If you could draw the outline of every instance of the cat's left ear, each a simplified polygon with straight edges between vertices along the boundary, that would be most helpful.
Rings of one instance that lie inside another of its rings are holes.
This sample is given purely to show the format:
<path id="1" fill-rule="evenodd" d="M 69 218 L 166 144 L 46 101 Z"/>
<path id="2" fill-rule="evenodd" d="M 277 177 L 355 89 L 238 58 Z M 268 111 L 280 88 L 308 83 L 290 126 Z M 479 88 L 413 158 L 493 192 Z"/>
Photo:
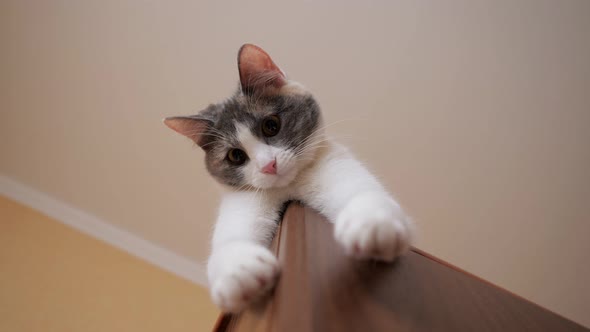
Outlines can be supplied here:
<path id="1" fill-rule="evenodd" d="M 181 134 L 191 139 L 198 145 L 202 148 L 206 142 L 205 135 L 207 128 L 213 125 L 213 122 L 207 119 L 197 116 L 176 116 L 174 117 L 166 117 L 163 121 L 168 127 Z"/>
<path id="2" fill-rule="evenodd" d="M 238 65 L 242 90 L 244 94 L 261 93 L 273 93 L 287 83 L 286 75 L 273 61 L 269 55 L 264 50 L 257 46 L 252 44 L 244 44 L 240 49 L 238 53 Z"/>

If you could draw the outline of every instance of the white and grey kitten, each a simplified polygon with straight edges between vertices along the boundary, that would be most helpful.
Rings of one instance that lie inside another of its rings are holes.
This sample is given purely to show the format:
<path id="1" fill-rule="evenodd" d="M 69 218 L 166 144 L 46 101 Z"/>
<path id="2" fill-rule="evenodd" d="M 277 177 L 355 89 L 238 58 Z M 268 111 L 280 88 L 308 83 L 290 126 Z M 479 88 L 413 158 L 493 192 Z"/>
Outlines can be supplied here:
<path id="1" fill-rule="evenodd" d="M 208 263 L 208 275 L 212 300 L 224 311 L 239 311 L 273 287 L 280 270 L 278 261 L 268 248 L 278 223 L 278 218 L 284 203 L 290 200 L 298 200 L 318 211 L 334 223 L 335 237 L 347 253 L 358 258 L 391 261 L 407 250 L 410 244 L 412 224 L 398 204 L 372 174 L 344 148 L 325 135 L 319 106 L 309 91 L 299 84 L 288 79 L 265 51 L 255 45 L 247 44 L 242 46 L 238 54 L 238 64 L 241 86 L 236 95 L 221 103 L 211 105 L 196 115 L 165 118 L 165 124 L 177 132 L 190 138 L 204 150 L 207 168 L 214 178 L 229 189 L 223 196 L 212 240 L 212 250 Z"/>

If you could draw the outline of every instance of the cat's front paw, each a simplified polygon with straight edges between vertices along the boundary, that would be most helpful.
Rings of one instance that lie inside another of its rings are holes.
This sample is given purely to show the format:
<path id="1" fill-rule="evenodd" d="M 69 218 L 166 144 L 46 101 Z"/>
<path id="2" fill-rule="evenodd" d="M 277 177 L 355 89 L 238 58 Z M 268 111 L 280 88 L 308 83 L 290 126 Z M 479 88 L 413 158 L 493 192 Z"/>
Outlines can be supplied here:
<path id="1" fill-rule="evenodd" d="M 208 267 L 211 296 L 214 303 L 225 312 L 238 312 L 269 291 L 274 285 L 280 270 L 277 259 L 268 249 L 257 244 L 240 242 L 227 245 L 215 251 L 209 260 Z"/>
<path id="2" fill-rule="evenodd" d="M 335 223 L 335 236 L 337 240 L 345 249 L 348 254 L 360 258 L 369 258 L 386 261 L 391 261 L 408 250 L 410 245 L 412 234 L 412 227 L 411 222 L 395 201 L 386 195 L 378 193 L 364 193 L 353 198 L 339 214 Z"/>

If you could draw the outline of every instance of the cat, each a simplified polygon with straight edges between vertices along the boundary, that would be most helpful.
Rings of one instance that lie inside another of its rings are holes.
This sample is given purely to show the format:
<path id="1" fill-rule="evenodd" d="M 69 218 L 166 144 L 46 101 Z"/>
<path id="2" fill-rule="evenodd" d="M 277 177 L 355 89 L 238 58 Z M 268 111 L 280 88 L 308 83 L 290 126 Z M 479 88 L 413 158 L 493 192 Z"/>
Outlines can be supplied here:
<path id="1" fill-rule="evenodd" d="M 204 150 L 207 171 L 228 190 L 222 198 L 212 240 L 212 248 L 207 267 L 207 271 L 212 301 L 222 310 L 228 312 L 239 312 L 272 288 L 280 272 L 279 262 L 268 248 L 278 224 L 279 215 L 285 202 L 295 199 L 318 211 L 334 224 L 334 235 L 347 254 L 360 259 L 373 259 L 390 262 L 408 250 L 412 239 L 413 225 L 400 206 L 370 172 L 344 147 L 326 136 L 319 104 L 304 86 L 289 79 L 264 50 L 252 44 L 244 44 L 238 52 L 238 63 L 240 86 L 234 95 L 222 103 L 212 104 L 196 115 L 164 118 L 165 125 L 191 139 Z"/>

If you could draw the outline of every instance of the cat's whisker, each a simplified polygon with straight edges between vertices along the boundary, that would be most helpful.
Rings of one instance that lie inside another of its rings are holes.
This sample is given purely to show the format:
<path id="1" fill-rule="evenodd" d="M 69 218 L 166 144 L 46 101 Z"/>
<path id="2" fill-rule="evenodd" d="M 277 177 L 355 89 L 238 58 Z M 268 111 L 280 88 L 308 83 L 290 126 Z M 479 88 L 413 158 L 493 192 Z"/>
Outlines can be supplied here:
<path id="1" fill-rule="evenodd" d="M 198 135 L 204 136 L 208 136 L 215 137 L 221 139 L 225 139 L 225 136 L 220 135 L 218 134 L 205 132 L 199 131 L 188 131 L 187 133 L 186 131 L 186 136 L 190 137 L 194 137 Z"/>
<path id="2" fill-rule="evenodd" d="M 344 121 L 345 120 L 352 120 L 352 118 L 350 119 L 346 119 L 337 121 L 327 124 L 321 126 L 315 129 L 304 139 L 299 143 L 301 144 L 305 144 L 306 141 L 317 136 L 322 137 L 324 136 L 324 129 L 331 126 Z M 315 135 L 319 133 L 321 134 L 319 135 Z"/>
<path id="3" fill-rule="evenodd" d="M 306 137 L 293 148 L 295 150 L 299 149 L 300 147 L 305 145 L 310 139 L 311 139 L 316 137 L 314 136 L 317 131 L 318 130 L 314 130 L 313 132 Z"/>
<path id="4" fill-rule="evenodd" d="M 310 152 L 313 152 L 319 149 L 325 148 L 329 148 L 331 146 L 328 144 L 324 144 L 316 143 L 316 144 L 308 146 L 305 147 L 297 151 L 296 150 L 295 156 L 301 156 L 306 154 Z"/>
<path id="5" fill-rule="evenodd" d="M 311 142 L 310 143 L 303 146 L 298 149 L 298 151 L 306 151 L 324 143 L 332 141 L 327 139 L 326 140 L 322 140 Z"/>
<path id="6" fill-rule="evenodd" d="M 212 145 L 218 142 L 212 141 L 214 142 L 209 142 L 200 146 L 201 148 L 205 148 L 207 146 Z"/>
<path id="7" fill-rule="evenodd" d="M 295 154 L 294 156 L 298 158 L 305 155 L 307 152 L 311 152 L 311 148 L 307 150 L 303 150 Z M 312 148 L 314 149 L 323 148 L 327 148 L 330 146 L 326 145 L 321 145 L 316 147 Z"/>
<path id="8" fill-rule="evenodd" d="M 316 133 L 324 131 L 325 129 L 334 125 L 340 123 L 344 121 L 350 120 L 354 120 L 354 118 L 349 118 L 347 119 L 343 119 L 326 124 L 323 124 L 322 126 L 315 129 L 314 130 L 310 135 L 308 135 L 306 139 L 307 139 L 314 136 Z M 305 142 L 305 139 L 302 141 Z"/>
<path id="9" fill-rule="evenodd" d="M 321 128 L 324 129 L 325 129 L 334 125 L 337 124 L 347 121 L 357 120 L 360 118 L 358 117 L 352 117 L 350 118 L 346 118 L 342 119 L 326 124 Z"/>
<path id="10" fill-rule="evenodd" d="M 185 132 L 188 135 L 200 134 L 203 135 L 221 135 L 222 133 L 211 132 L 207 131 L 197 130 L 190 130 Z"/>
<path id="11" fill-rule="evenodd" d="M 250 187 L 250 184 L 246 183 L 242 185 L 236 189 L 234 190 L 239 191 L 241 191 L 247 188 L 248 187 Z"/>
<path id="12" fill-rule="evenodd" d="M 296 146 L 295 150 L 298 151 L 305 151 L 309 149 L 314 147 L 316 145 L 324 142 L 328 142 L 332 140 L 331 139 L 324 137 L 320 138 L 318 138 L 315 140 L 310 141 L 303 145 L 300 145 Z"/>
<path id="13" fill-rule="evenodd" d="M 297 145 L 295 149 L 300 146 L 305 144 L 311 139 L 318 137 L 325 137 L 323 131 L 327 128 L 336 124 L 340 123 L 344 121 L 354 120 L 354 118 L 346 118 L 348 119 L 343 119 L 327 124 L 321 126 L 321 127 L 317 128 L 305 138 Z M 322 132 L 321 135 L 315 135 L 319 133 Z"/>
<path id="14" fill-rule="evenodd" d="M 304 144 L 301 144 L 296 147 L 296 149 L 303 149 L 307 147 L 312 146 L 319 143 L 331 141 L 329 138 L 316 138 L 316 139 L 309 141 Z"/>
<path id="15" fill-rule="evenodd" d="M 258 207 L 258 211 L 262 211 L 263 208 L 262 203 L 263 200 L 261 199 L 264 193 L 264 191 L 260 188 L 256 188 L 256 190 L 254 194 L 255 200 L 257 203 Z"/>

